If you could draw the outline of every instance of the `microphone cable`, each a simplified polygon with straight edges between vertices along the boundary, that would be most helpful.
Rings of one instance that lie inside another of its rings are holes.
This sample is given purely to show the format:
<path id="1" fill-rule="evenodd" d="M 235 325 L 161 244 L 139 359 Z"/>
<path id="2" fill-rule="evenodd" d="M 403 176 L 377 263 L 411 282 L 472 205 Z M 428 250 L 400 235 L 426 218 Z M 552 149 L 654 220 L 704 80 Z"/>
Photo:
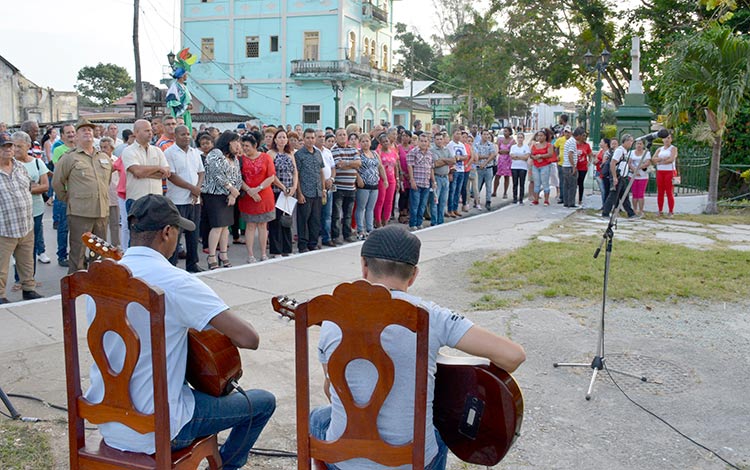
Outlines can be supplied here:
<path id="1" fill-rule="evenodd" d="M 602 361 L 605 369 L 610 379 L 616 387 L 626 398 L 629 401 L 640 409 L 658 420 L 667 426 L 679 435 L 695 445 L 709 452 L 726 464 L 736 470 L 742 470 L 738 465 L 734 464 L 721 456 L 717 452 L 698 442 L 694 439 L 688 436 L 666 420 L 639 403 L 630 397 L 616 381 L 610 372 L 606 364 L 606 361 Z"/>

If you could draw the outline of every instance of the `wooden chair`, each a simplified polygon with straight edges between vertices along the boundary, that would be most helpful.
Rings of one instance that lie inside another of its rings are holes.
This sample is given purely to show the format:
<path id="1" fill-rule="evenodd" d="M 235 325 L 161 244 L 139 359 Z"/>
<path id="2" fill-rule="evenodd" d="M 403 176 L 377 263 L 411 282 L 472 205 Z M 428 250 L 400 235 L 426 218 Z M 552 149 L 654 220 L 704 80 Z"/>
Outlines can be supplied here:
<path id="1" fill-rule="evenodd" d="M 153 365 L 154 414 L 140 413 L 134 406 L 129 393 L 129 383 L 140 353 L 141 342 L 126 317 L 126 307 L 132 302 L 140 304 L 150 313 L 150 333 L 152 338 L 164 338 L 164 295 L 162 291 L 132 276 L 128 268 L 109 259 L 92 263 L 88 271 L 80 271 L 62 278 L 61 283 L 68 403 L 70 469 L 196 469 L 201 461 L 207 458 L 211 469 L 218 469 L 221 464 L 216 435 L 198 439 L 191 446 L 171 453 L 169 410 L 166 373 L 166 357 L 164 341 L 151 341 L 151 349 Z M 104 380 L 105 394 L 101 403 L 91 403 L 82 396 L 77 334 L 76 297 L 88 294 L 96 304 L 96 318 L 87 330 L 88 346 Z M 108 422 L 119 422 L 141 433 L 155 432 L 155 454 L 151 455 L 120 451 L 106 445 L 104 441 L 85 437 L 84 420 L 97 424 Z M 126 347 L 124 363 L 119 373 L 112 368 L 104 350 L 104 334 L 111 330 L 120 336 Z"/>
<path id="2" fill-rule="evenodd" d="M 425 425 L 426 416 L 429 313 L 405 301 L 392 299 L 390 292 L 385 287 L 375 286 L 365 281 L 340 284 L 331 295 L 321 295 L 295 308 L 295 320 L 298 469 L 311 469 L 311 458 L 315 459 L 315 468 L 324 468 L 323 462 L 333 463 L 362 456 L 386 466 L 412 464 L 414 469 L 424 469 Z M 381 439 L 377 427 L 377 416 L 394 382 L 394 364 L 381 346 L 380 337 L 383 329 L 390 325 L 402 325 L 417 334 L 416 353 L 414 437 L 412 442 L 399 446 L 390 445 Z M 328 365 L 329 378 L 344 406 L 347 417 L 347 426 L 341 437 L 335 441 L 321 441 L 311 436 L 309 429 L 309 387 L 308 328 L 325 320 L 336 323 L 342 331 L 341 343 L 330 357 Z M 345 379 L 345 367 L 354 359 L 365 359 L 377 367 L 378 379 L 369 401 L 361 406 L 356 404 Z"/>

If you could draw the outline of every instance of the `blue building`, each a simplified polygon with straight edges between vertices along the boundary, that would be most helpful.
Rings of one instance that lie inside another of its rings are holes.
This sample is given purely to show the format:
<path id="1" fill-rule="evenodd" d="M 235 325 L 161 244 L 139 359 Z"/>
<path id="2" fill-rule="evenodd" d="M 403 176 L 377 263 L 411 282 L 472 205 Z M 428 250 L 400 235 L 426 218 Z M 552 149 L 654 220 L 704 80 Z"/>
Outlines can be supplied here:
<path id="1" fill-rule="evenodd" d="M 210 111 L 254 115 L 267 124 L 299 124 L 324 127 L 334 126 L 337 116 L 339 126 L 355 122 L 367 130 L 381 121 L 392 122 L 391 91 L 402 87 L 403 79 L 392 72 L 393 29 L 392 14 L 392 0 L 182 0 L 182 44 L 199 56 L 199 62 L 192 67 L 190 83 L 192 94 Z"/>

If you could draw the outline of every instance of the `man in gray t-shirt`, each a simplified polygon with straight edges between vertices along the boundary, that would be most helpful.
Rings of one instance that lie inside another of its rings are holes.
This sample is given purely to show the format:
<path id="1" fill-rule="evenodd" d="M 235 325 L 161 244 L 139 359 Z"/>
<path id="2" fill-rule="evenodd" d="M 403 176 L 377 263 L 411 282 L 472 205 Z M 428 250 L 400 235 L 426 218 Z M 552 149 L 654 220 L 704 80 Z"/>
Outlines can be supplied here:
<path id="1" fill-rule="evenodd" d="M 418 274 L 418 264 L 421 241 L 402 225 L 393 224 L 372 232 L 361 248 L 362 275 L 365 280 L 389 288 L 393 297 L 421 306 L 429 312 L 429 339 L 428 378 L 425 453 L 426 468 L 437 470 L 445 469 L 447 450 L 433 425 L 432 404 L 434 393 L 436 362 L 439 349 L 446 345 L 476 356 L 484 357 L 511 373 L 526 359 L 523 348 L 514 342 L 474 325 L 471 321 L 448 309 L 406 293 Z M 395 372 L 394 383 L 379 413 L 377 423 L 379 433 L 389 444 L 400 445 L 410 442 L 413 438 L 413 411 L 415 363 L 415 334 L 396 326 L 388 326 L 382 334 L 382 346 L 394 363 Z M 313 410 L 310 416 L 310 429 L 313 436 L 322 440 L 335 440 L 341 436 L 346 426 L 346 414 L 341 401 L 328 379 L 327 363 L 332 353 L 341 341 L 341 331 L 335 323 L 323 322 L 319 340 L 318 355 L 326 377 L 325 392 L 332 404 Z M 355 402 L 362 403 L 367 401 L 375 385 L 377 378 L 372 365 L 364 361 L 355 361 L 347 367 L 347 380 Z M 354 458 L 330 466 L 342 470 L 384 469 L 385 467 L 365 458 Z"/>
<path id="2" fill-rule="evenodd" d="M 444 221 L 444 215 L 446 211 L 450 186 L 449 179 L 450 167 L 456 163 L 455 157 L 446 146 L 447 135 L 443 133 L 437 133 L 434 138 L 434 144 L 432 148 L 434 167 L 434 172 L 436 183 L 435 195 L 431 207 L 431 222 L 433 226 L 442 224 Z"/>

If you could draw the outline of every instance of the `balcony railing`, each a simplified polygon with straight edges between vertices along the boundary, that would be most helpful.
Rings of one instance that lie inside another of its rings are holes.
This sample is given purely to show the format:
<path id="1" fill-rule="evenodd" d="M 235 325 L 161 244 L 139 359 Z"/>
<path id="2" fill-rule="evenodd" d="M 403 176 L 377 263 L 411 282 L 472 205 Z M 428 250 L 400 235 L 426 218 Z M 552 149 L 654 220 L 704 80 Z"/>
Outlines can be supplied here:
<path id="1" fill-rule="evenodd" d="M 362 6 L 362 13 L 364 21 L 373 21 L 388 24 L 388 14 L 386 10 L 377 6 L 370 1 L 364 0 Z"/>
<path id="2" fill-rule="evenodd" d="M 292 78 L 301 79 L 331 79 L 342 80 L 353 79 L 363 79 L 388 84 L 397 87 L 403 86 L 403 78 L 393 73 L 378 69 L 366 64 L 358 64 L 348 60 L 311 61 L 309 60 L 292 60 Z"/>

